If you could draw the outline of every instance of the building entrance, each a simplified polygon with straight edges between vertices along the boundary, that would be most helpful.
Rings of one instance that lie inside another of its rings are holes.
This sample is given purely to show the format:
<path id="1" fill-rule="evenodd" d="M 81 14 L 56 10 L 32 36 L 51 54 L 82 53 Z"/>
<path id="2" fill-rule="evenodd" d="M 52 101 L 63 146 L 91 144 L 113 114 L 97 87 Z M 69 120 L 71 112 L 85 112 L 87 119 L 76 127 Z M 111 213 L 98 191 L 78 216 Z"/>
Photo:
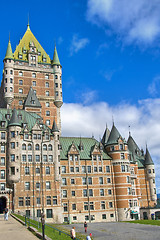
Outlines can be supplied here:
<path id="1" fill-rule="evenodd" d="M 6 207 L 6 198 L 4 197 L 0 197 L 0 214 L 4 212 L 4 210 Z"/>

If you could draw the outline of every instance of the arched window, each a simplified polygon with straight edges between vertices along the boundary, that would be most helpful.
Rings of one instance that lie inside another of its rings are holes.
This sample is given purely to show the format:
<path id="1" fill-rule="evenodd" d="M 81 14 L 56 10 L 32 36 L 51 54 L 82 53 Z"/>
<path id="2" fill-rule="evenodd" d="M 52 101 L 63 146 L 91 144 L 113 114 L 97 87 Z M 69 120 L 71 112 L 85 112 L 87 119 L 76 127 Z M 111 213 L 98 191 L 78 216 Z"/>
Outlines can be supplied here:
<path id="1" fill-rule="evenodd" d="M 30 144 L 28 144 L 28 150 L 32 150 L 32 145 Z"/>
<path id="2" fill-rule="evenodd" d="M 45 143 L 43 146 L 43 150 L 46 151 L 47 149 L 47 145 Z"/>
<path id="3" fill-rule="evenodd" d="M 52 145 L 50 143 L 48 146 L 48 150 L 51 151 L 52 151 Z"/>
<path id="4" fill-rule="evenodd" d="M 22 144 L 22 150 L 26 150 L 26 144 Z"/>
<path id="5" fill-rule="evenodd" d="M 39 150 L 40 149 L 39 144 L 36 144 L 35 149 L 35 150 Z"/>

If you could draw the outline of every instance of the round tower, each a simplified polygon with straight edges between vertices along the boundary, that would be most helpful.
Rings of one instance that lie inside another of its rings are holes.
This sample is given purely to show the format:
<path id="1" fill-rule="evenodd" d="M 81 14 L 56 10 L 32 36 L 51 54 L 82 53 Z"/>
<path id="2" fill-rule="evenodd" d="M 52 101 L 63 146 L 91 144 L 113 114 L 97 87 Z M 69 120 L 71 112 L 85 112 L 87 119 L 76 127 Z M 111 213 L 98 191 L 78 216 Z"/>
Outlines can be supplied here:
<path id="1" fill-rule="evenodd" d="M 130 179 L 131 175 L 130 170 L 130 163 L 128 157 L 128 147 L 126 141 L 121 136 L 117 129 L 113 123 L 112 129 L 109 135 L 106 139 L 108 140 L 105 144 L 105 148 L 107 152 L 108 155 L 112 158 L 111 162 L 112 166 L 113 181 L 113 185 L 115 197 L 115 206 L 114 206 L 117 211 L 118 217 L 117 221 L 123 221 L 128 219 L 129 221 L 130 217 L 129 210 L 130 209 L 129 202 L 132 198 L 132 191 Z"/>
<path id="2" fill-rule="evenodd" d="M 61 107 L 63 103 L 62 96 L 62 82 L 61 78 L 62 74 L 62 67 L 59 60 L 56 48 L 56 46 L 55 46 L 53 59 L 52 63 L 53 67 L 54 79 L 55 87 L 54 85 L 55 93 L 55 99 L 54 103 L 57 108 L 60 108 Z"/>
<path id="3" fill-rule="evenodd" d="M 154 164 L 151 157 L 147 147 L 146 148 L 145 163 L 146 173 L 147 179 L 149 183 L 149 187 L 150 197 L 151 201 L 155 201 L 156 203 L 157 199 L 156 191 L 155 180 L 155 171 Z"/>
<path id="4" fill-rule="evenodd" d="M 3 76 L 4 86 L 4 99 L 7 105 L 7 109 L 10 106 L 13 100 L 14 96 L 14 62 L 12 50 L 11 46 L 10 39 L 9 40 L 8 45 L 5 58 L 4 59 L 4 72 Z"/>
<path id="5" fill-rule="evenodd" d="M 19 152 L 20 136 L 21 126 L 19 122 L 16 110 L 15 108 L 12 113 L 12 116 L 8 125 L 8 143 L 7 162 L 7 182 L 10 187 L 12 187 L 14 183 L 15 183 L 19 182 L 20 178 L 20 157 Z"/>

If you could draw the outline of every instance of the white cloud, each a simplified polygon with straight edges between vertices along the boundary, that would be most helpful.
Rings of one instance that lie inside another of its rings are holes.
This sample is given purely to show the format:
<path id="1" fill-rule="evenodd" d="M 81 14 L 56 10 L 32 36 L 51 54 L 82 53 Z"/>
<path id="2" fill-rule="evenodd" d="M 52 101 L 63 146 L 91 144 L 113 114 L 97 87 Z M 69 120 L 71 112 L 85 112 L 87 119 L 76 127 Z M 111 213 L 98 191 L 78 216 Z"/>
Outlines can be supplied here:
<path id="1" fill-rule="evenodd" d="M 76 53 L 82 49 L 86 47 L 86 46 L 89 42 L 89 39 L 87 38 L 79 38 L 77 34 L 74 34 L 72 39 L 70 49 L 69 48 L 70 52 L 71 57 L 74 53 Z"/>
<path id="2" fill-rule="evenodd" d="M 148 90 L 152 97 L 153 96 L 157 96 L 157 95 L 160 91 L 160 76 L 156 76 L 148 87 Z"/>
<path id="3" fill-rule="evenodd" d="M 160 0 L 152 0 L 154 1 L 146 0 L 134 0 L 130 1 L 126 0 L 88 0 L 87 17 L 88 21 L 89 21 L 100 26 L 104 26 L 108 29 L 111 29 L 123 38 L 126 42 L 147 43 L 147 44 L 151 43 L 155 40 L 160 36 Z"/>
<path id="4" fill-rule="evenodd" d="M 64 104 L 62 108 L 62 132 L 64 136 L 82 136 L 91 137 L 93 133 L 95 137 L 98 141 L 105 131 L 106 122 L 111 130 L 112 124 L 112 115 L 114 118 L 115 124 L 122 136 L 127 139 L 129 130 L 127 126 L 131 126 L 131 133 L 133 137 L 141 149 L 142 146 L 145 149 L 146 142 L 150 152 L 155 164 L 157 186 L 160 186 L 160 170 L 159 158 L 160 154 L 160 122 L 159 118 L 160 114 L 160 99 L 147 99 L 139 101 L 138 106 L 125 103 L 120 104 L 115 106 L 111 106 L 104 102 L 98 102 L 91 105 L 86 106 L 81 104 L 72 103 L 68 104 Z M 160 193 L 160 187 L 159 188 Z"/>

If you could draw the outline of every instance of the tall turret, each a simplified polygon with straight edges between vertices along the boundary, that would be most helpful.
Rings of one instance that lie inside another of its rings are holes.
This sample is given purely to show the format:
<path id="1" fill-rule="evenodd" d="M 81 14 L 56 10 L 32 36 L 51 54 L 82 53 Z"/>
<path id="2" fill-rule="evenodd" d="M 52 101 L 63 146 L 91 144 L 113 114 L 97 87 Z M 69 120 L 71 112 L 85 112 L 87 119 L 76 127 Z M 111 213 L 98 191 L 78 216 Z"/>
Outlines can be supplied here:
<path id="1" fill-rule="evenodd" d="M 117 221 L 121 221 L 125 220 L 130 219 L 130 217 L 128 213 L 129 206 L 129 202 L 132 198 L 132 191 L 131 184 L 129 180 L 131 176 L 129 168 L 129 164 L 130 164 L 128 157 L 128 149 L 127 144 L 124 138 L 123 139 L 113 122 L 113 125 L 110 134 L 108 138 L 107 143 L 105 143 L 105 148 L 107 152 L 111 157 L 112 168 L 114 179 L 113 177 L 113 182 L 115 190 L 115 194 L 117 202 L 117 206 L 114 207 L 117 209 L 118 217 Z M 126 209 L 126 211 L 123 210 Z"/>
<path id="2" fill-rule="evenodd" d="M 54 76 L 54 86 L 55 92 L 54 90 L 55 96 L 55 98 L 54 103 L 57 108 L 57 122 L 59 130 L 61 131 L 61 122 L 60 111 L 60 107 L 61 107 L 63 103 L 62 96 L 62 78 L 61 80 L 62 74 L 62 66 L 61 66 L 57 52 L 56 45 L 54 49 L 54 54 L 52 63 Z"/>
<path id="3" fill-rule="evenodd" d="M 154 164 L 151 157 L 147 147 L 146 146 L 145 162 L 146 173 L 147 179 L 149 183 L 149 187 L 150 193 L 151 201 L 156 201 L 157 199 L 156 191 L 155 180 L 155 173 Z"/>
<path id="4" fill-rule="evenodd" d="M 3 77 L 4 95 L 4 99 L 7 105 L 7 109 L 10 106 L 13 100 L 14 96 L 14 71 L 13 69 L 14 63 L 12 49 L 10 39 L 9 40 L 8 45 L 5 58 L 4 59 L 4 70 Z"/>
<path id="5" fill-rule="evenodd" d="M 14 183 L 17 183 L 20 179 L 20 159 L 19 150 L 20 136 L 19 134 L 21 130 L 21 125 L 18 118 L 16 109 L 14 107 L 13 113 L 12 111 L 12 116 L 9 122 L 8 127 L 8 142 L 7 161 L 7 181 L 8 185 L 12 187 Z"/>

